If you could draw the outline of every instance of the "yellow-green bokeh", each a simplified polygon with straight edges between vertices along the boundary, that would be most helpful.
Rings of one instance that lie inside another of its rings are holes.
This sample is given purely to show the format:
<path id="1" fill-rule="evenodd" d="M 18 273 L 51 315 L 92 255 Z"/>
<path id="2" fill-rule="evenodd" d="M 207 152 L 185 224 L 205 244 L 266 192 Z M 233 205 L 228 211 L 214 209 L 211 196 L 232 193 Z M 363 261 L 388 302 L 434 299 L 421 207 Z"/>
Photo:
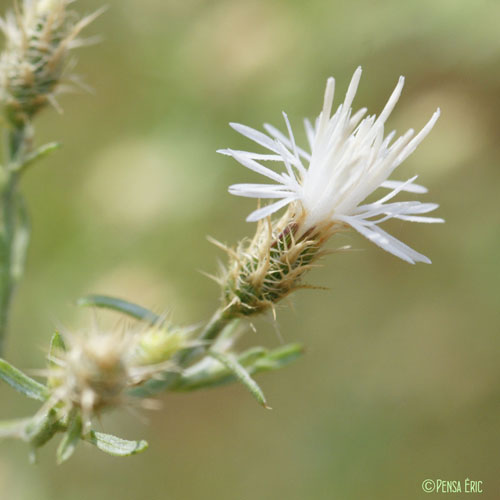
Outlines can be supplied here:
<path id="1" fill-rule="evenodd" d="M 131 459 L 114 459 L 83 445 L 67 465 L 55 467 L 54 445 L 42 450 L 38 467 L 28 466 L 26 446 L 18 442 L 0 443 L 0 498 L 12 500 L 187 500 L 205 498 L 217 500 L 278 499 L 303 500 L 425 498 L 420 485 L 424 479 L 483 480 L 483 498 L 497 498 L 499 489 L 500 409 L 499 327 L 500 161 L 498 137 L 500 105 L 500 3 L 495 0 L 331 0 L 288 1 L 244 0 L 106 0 L 110 8 L 87 32 L 103 34 L 103 43 L 80 51 L 78 70 L 96 93 L 60 97 L 64 115 L 48 110 L 37 122 L 37 141 L 60 140 L 65 147 L 32 170 L 22 183 L 32 214 L 33 232 L 26 274 L 15 298 L 6 358 L 22 368 L 41 368 L 53 326 L 61 323 L 70 329 L 87 325 L 92 318 L 73 307 L 75 298 L 90 292 L 115 294 L 161 311 L 169 310 L 177 323 L 195 323 L 206 319 L 218 304 L 218 288 L 197 271 L 215 272 L 220 252 L 206 241 L 205 234 L 232 244 L 254 229 L 243 218 L 255 207 L 252 201 L 227 195 L 227 186 L 253 177 L 233 160 L 214 153 L 219 147 L 254 148 L 226 125 L 233 120 L 257 127 L 267 121 L 280 126 L 284 109 L 299 130 L 303 116 L 313 117 L 319 112 L 326 77 L 334 75 L 341 96 L 356 66 L 363 65 L 363 78 L 354 106 L 380 111 L 401 73 L 407 77 L 404 93 L 387 126 L 401 131 L 422 127 L 438 105 L 443 114 L 430 136 L 400 170 L 400 180 L 415 174 L 431 190 L 424 200 L 438 202 L 445 226 L 388 223 L 391 232 L 434 260 L 432 266 L 405 264 L 353 233 L 331 242 L 332 247 L 350 244 L 361 251 L 328 257 L 324 268 L 310 273 L 309 282 L 330 290 L 296 292 L 292 308 L 278 309 L 280 336 L 268 318 L 259 319 L 247 342 L 272 346 L 284 341 L 302 341 L 308 349 L 305 358 L 285 370 L 258 378 L 274 410 L 266 412 L 239 386 L 164 398 L 164 410 L 148 415 L 149 424 L 124 414 L 105 418 L 103 430 L 131 438 L 148 438 L 151 450 Z M 37 408 L 1 384 L 1 419 L 32 413 Z M 79 0 L 74 7 L 87 14 L 101 5 L 97 0 Z M 1 0 L 2 12 L 11 3 Z"/>

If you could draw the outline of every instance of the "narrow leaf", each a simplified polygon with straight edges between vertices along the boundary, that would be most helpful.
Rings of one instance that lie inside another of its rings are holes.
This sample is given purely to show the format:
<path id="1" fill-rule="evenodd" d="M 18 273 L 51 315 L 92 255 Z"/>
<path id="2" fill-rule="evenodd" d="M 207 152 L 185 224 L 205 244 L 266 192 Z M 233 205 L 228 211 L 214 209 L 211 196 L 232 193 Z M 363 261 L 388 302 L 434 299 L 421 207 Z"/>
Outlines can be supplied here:
<path id="1" fill-rule="evenodd" d="M 76 412 L 69 416 L 68 428 L 57 450 L 57 463 L 61 464 L 70 458 L 74 452 L 81 437 L 82 427 L 82 423 L 80 415 Z"/>
<path id="2" fill-rule="evenodd" d="M 26 435 L 33 448 L 37 448 L 41 447 L 45 444 L 58 432 L 64 429 L 64 428 L 59 419 L 58 413 L 53 408 L 43 415 L 36 415 L 29 423 L 26 427 Z"/>
<path id="3" fill-rule="evenodd" d="M 96 307 L 113 310 L 127 315 L 139 320 L 145 321 L 154 324 L 160 323 L 162 318 L 153 312 L 143 307 L 121 299 L 102 295 L 90 295 L 85 297 L 78 299 L 77 304 L 78 306 L 87 307 Z"/>
<path id="4" fill-rule="evenodd" d="M 122 439 L 112 435 L 91 431 L 90 435 L 84 439 L 86 440 L 94 445 L 102 451 L 111 455 L 123 457 L 137 454 L 144 451 L 148 448 L 148 444 L 145 440 L 137 441 L 130 441 Z"/>
<path id="5" fill-rule="evenodd" d="M 216 351 L 209 351 L 209 355 L 221 363 L 244 385 L 261 405 L 265 408 L 271 409 L 267 404 L 264 394 L 256 382 L 251 377 L 247 371 L 237 360 L 234 356 Z"/>
<path id="6" fill-rule="evenodd" d="M 56 361 L 60 356 L 60 355 L 66 351 L 66 347 L 63 338 L 59 332 L 55 331 L 51 339 L 48 358 L 48 362 L 50 370 L 56 370 L 60 368 Z M 47 382 L 47 386 L 51 388 L 55 387 L 56 385 L 60 384 L 60 380 L 49 372 L 49 376 Z"/>
<path id="7" fill-rule="evenodd" d="M 254 364 L 260 359 L 268 354 L 268 350 L 262 347 L 253 347 L 242 353 L 238 357 L 238 361 L 241 365 L 246 367 Z"/>
<path id="8" fill-rule="evenodd" d="M 30 398 L 45 402 L 49 396 L 49 392 L 47 388 L 26 375 L 22 372 L 8 363 L 8 362 L 0 358 L 0 379 L 2 379 L 14 389 Z"/>
<path id="9" fill-rule="evenodd" d="M 300 344 L 289 344 L 282 347 L 272 350 L 265 356 L 260 357 L 252 366 L 247 368 L 250 373 L 253 374 L 266 371 L 277 370 L 285 366 L 299 358 L 304 352 L 304 347 Z"/>
<path id="10" fill-rule="evenodd" d="M 22 173 L 28 169 L 32 164 L 41 159 L 47 156 L 61 147 L 60 143 L 53 142 L 44 145 L 38 148 L 33 152 L 27 156 L 24 160 L 22 164 L 16 164 L 11 167 L 14 170 Z"/>
<path id="11" fill-rule="evenodd" d="M 49 358 L 53 357 L 51 356 L 56 356 L 57 352 L 65 352 L 66 350 L 66 346 L 63 338 L 61 334 L 57 331 L 55 331 L 51 339 L 50 346 L 49 354 Z"/>
<path id="12" fill-rule="evenodd" d="M 196 364 L 184 370 L 179 378 L 169 389 L 176 391 L 190 391 L 223 385 L 235 382 L 237 378 L 234 373 L 228 370 L 224 364 L 209 362 L 210 358 L 204 358 Z M 303 354 L 303 347 L 299 344 L 290 344 L 271 351 L 262 347 L 254 347 L 238 355 L 237 360 L 246 370 L 251 375 L 263 372 L 277 370 L 287 365 L 292 362 Z"/>

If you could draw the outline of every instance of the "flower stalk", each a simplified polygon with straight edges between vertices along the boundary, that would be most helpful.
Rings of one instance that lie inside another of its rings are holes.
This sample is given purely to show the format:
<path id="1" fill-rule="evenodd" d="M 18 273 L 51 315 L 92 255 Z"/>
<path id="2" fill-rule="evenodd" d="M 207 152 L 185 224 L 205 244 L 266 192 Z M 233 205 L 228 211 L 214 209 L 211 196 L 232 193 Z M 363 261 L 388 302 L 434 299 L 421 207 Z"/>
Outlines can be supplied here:
<path id="1" fill-rule="evenodd" d="M 20 176 L 19 170 L 11 167 L 15 165 L 22 165 L 26 156 L 30 151 L 31 139 L 30 127 L 26 123 L 7 132 L 7 141 L 8 145 L 6 163 L 2 173 L 3 177 L 0 194 L 2 213 L 1 227 L 0 258 L 0 356 L 3 351 L 4 343 L 7 329 L 10 304 L 16 283 L 22 274 L 26 252 L 29 241 L 29 224 L 24 207 L 24 201 L 17 190 Z"/>

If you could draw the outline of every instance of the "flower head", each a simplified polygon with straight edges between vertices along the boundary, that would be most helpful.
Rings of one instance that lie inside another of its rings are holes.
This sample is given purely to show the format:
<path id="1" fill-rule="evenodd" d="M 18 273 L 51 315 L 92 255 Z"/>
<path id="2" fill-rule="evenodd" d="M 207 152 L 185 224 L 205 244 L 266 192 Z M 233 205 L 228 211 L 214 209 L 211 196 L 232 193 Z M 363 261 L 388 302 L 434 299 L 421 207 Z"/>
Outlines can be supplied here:
<path id="1" fill-rule="evenodd" d="M 414 183 L 416 176 L 404 182 L 389 179 L 394 170 L 412 153 L 433 127 L 440 114 L 439 108 L 420 132 L 416 134 L 411 129 L 394 141 L 395 131 L 384 137 L 384 125 L 400 96 L 405 81 L 402 76 L 379 117 L 372 115 L 365 117 L 366 107 L 353 114 L 351 106 L 361 77 L 361 67 L 354 74 L 344 100 L 332 115 L 335 82 L 332 77 L 327 80 L 323 109 L 314 124 L 304 120 L 310 152 L 297 146 L 287 115 L 284 115 L 288 136 L 268 124 L 263 125 L 267 134 L 240 124 L 230 124 L 234 129 L 271 152 L 267 154 L 253 153 L 228 149 L 219 152 L 232 156 L 243 165 L 275 182 L 267 184 L 238 184 L 230 186 L 229 192 L 235 195 L 256 198 L 278 200 L 250 213 L 247 221 L 258 221 L 291 204 L 301 227 L 299 233 L 304 234 L 322 225 L 327 228 L 349 226 L 385 250 L 410 263 L 421 262 L 431 263 L 428 258 L 412 249 L 380 228 L 379 223 L 392 218 L 416 222 L 445 222 L 441 219 L 423 216 L 437 208 L 438 204 L 413 201 L 391 201 L 399 192 L 426 193 L 426 188 Z M 375 202 L 363 203 L 366 198 L 379 188 L 389 189 L 389 192 Z M 279 173 L 261 163 L 272 162 L 282 164 L 283 168 Z"/>

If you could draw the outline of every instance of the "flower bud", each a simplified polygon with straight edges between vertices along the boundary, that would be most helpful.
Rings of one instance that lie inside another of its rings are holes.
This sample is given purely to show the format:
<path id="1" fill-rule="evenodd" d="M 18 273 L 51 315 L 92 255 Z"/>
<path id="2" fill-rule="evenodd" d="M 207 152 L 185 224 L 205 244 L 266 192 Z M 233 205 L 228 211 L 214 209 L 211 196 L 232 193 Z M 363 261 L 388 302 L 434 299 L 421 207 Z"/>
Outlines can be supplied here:
<path id="1" fill-rule="evenodd" d="M 80 20 L 76 14 L 67 8 L 71 0 L 25 0 L 17 13 L 9 12 L 5 19 L 0 19 L 0 28 L 3 32 L 6 40 L 5 49 L 0 57 L 0 98 L 4 105 L 6 117 L 11 124 L 17 127 L 23 125 L 48 103 L 56 104 L 55 97 L 67 67 L 69 51 L 82 44 L 76 38 L 82 29 L 94 19 L 98 13 Z"/>
<path id="2" fill-rule="evenodd" d="M 165 340 L 159 343 L 163 350 L 155 352 L 156 356 L 145 355 L 153 350 L 153 344 L 158 344 L 157 338 L 148 334 L 144 338 L 139 332 L 123 328 L 105 332 L 93 330 L 76 334 L 65 334 L 64 342 L 60 341 L 56 349 L 52 349 L 49 358 L 49 368 L 47 372 L 48 385 L 53 393 L 46 407 L 58 407 L 64 416 L 75 410 L 81 414 L 85 432 L 89 431 L 91 419 L 100 414 L 103 410 L 129 403 L 127 390 L 153 378 L 166 369 L 165 358 L 168 353 L 175 352 L 173 339 L 178 338 L 174 335 L 169 337 L 170 342 L 167 347 Z"/>
<path id="3" fill-rule="evenodd" d="M 67 350 L 58 352 L 56 357 L 52 360 L 52 366 L 49 372 L 49 378 L 56 395 L 70 407 L 76 406 L 87 412 L 94 412 L 108 406 L 113 406 L 119 401 L 121 394 L 130 382 L 129 368 L 127 364 L 127 356 L 131 339 L 121 332 L 91 332 L 87 334 L 71 335 L 66 338 Z"/>
<path id="4" fill-rule="evenodd" d="M 165 325 L 159 325 L 147 329 L 138 336 L 136 349 L 134 355 L 135 362 L 140 365 L 152 365 L 162 363 L 169 360 L 181 349 L 189 345 L 188 336 L 188 331 L 180 328 L 171 328 Z"/>
<path id="5" fill-rule="evenodd" d="M 331 224 L 314 227 L 305 233 L 302 232 L 302 217 L 296 217 L 291 208 L 274 224 L 269 218 L 259 221 L 253 241 L 242 241 L 236 250 L 227 249 L 230 259 L 229 267 L 224 276 L 220 281 L 223 287 L 223 293 L 228 314 L 249 315 L 261 312 L 275 304 L 296 289 L 306 287 L 301 282 L 301 277 L 326 252 L 320 249 L 325 241 L 339 228 Z"/>

